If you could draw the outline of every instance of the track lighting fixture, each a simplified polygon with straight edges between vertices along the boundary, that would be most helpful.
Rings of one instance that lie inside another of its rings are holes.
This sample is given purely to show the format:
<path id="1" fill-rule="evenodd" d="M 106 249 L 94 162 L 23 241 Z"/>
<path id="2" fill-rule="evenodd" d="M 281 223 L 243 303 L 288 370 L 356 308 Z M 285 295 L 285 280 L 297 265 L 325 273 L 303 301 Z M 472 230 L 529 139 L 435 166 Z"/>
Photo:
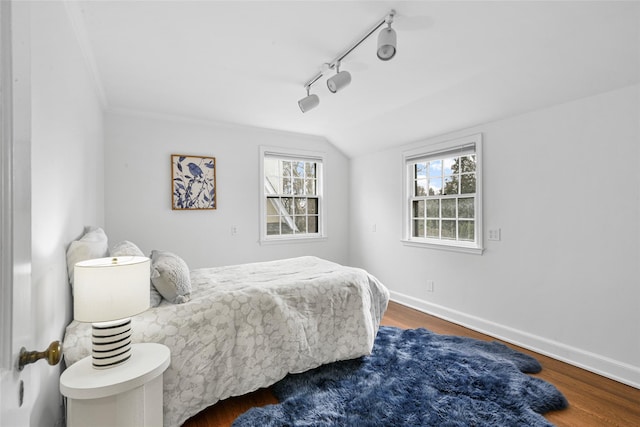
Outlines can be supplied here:
<path id="1" fill-rule="evenodd" d="M 387 61 L 394 57 L 396 53 L 396 32 L 391 27 L 396 11 L 392 9 L 387 15 L 373 26 L 366 34 L 331 61 L 323 64 L 323 68 L 315 75 L 304 84 L 304 86 L 307 92 L 307 96 L 299 100 L 298 104 L 302 112 L 304 113 L 319 105 L 319 100 L 318 96 L 309 94 L 311 86 L 321 78 L 322 78 L 327 69 L 335 69 L 337 74 L 327 79 L 327 87 L 332 93 L 336 93 L 348 85 L 351 81 L 351 76 L 349 72 L 339 70 L 341 61 L 350 53 L 377 30 L 386 23 L 387 27 L 382 30 L 378 36 L 377 55 L 380 60 Z"/>
<path id="2" fill-rule="evenodd" d="M 319 99 L 318 95 L 314 94 L 310 95 L 309 93 L 310 89 L 310 84 L 307 88 L 307 96 L 299 100 L 298 103 L 300 110 L 304 113 L 318 106 L 319 104 Z"/>
<path id="3" fill-rule="evenodd" d="M 351 76 L 349 72 L 345 71 L 339 71 L 340 64 L 338 63 L 335 68 L 336 68 L 336 74 L 332 77 L 327 80 L 327 86 L 329 90 L 333 93 L 337 92 L 348 85 L 351 81 Z"/>

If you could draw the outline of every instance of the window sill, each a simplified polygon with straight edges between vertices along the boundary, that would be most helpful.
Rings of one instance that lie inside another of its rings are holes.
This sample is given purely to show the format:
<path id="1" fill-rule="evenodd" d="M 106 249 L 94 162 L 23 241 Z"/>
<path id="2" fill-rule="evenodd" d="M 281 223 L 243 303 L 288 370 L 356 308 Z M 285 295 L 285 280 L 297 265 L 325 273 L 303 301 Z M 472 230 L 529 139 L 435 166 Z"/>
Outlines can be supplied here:
<path id="1" fill-rule="evenodd" d="M 312 243 L 326 241 L 328 237 L 324 236 L 310 237 L 311 236 L 293 237 L 287 236 L 289 237 L 279 237 L 261 238 L 259 243 L 262 245 L 292 244 L 303 243 Z"/>
<path id="2" fill-rule="evenodd" d="M 484 248 L 481 247 L 449 244 L 432 243 L 426 242 L 422 242 L 411 240 L 401 239 L 402 243 L 406 246 L 416 247 L 428 249 L 434 249 L 455 252 L 473 254 L 478 255 L 482 255 Z"/>

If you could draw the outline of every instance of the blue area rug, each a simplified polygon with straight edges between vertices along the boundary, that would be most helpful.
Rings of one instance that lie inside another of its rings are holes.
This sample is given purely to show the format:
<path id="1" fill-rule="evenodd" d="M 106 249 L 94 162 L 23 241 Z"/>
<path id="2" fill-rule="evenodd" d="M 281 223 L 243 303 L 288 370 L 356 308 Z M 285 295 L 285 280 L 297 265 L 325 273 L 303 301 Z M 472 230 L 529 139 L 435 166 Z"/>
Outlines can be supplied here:
<path id="1" fill-rule="evenodd" d="M 233 423 L 233 427 L 334 426 L 510 426 L 552 426 L 541 414 L 568 406 L 564 396 L 552 385 L 540 379 L 524 374 L 540 372 L 541 366 L 535 359 L 497 342 L 488 342 L 462 337 L 439 335 L 424 329 L 405 330 L 383 326 L 379 330 L 371 356 L 329 364 L 301 374 L 289 375 L 271 388 L 280 403 L 252 409 L 244 413 Z"/>

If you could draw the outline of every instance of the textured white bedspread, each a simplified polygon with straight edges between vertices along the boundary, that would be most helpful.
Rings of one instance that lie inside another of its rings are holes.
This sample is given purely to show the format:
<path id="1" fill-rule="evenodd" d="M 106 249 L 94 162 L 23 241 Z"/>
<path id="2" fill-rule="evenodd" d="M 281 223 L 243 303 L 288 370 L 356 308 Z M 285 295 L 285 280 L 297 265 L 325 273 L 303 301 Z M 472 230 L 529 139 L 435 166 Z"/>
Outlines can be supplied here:
<path id="1" fill-rule="evenodd" d="M 354 358 L 370 353 L 381 318 L 386 309 L 389 297 L 388 290 L 374 277 L 361 269 L 347 267 L 315 257 L 301 257 L 283 260 L 195 270 L 191 271 L 192 293 L 190 302 L 176 305 L 165 302 L 133 318 L 133 342 L 160 342 L 171 349 L 171 363 L 164 376 L 164 426 L 177 426 L 206 407 L 230 396 L 241 395 L 275 383 L 289 373 L 301 372 L 329 362 Z M 90 354 L 90 325 L 73 321 L 66 330 L 63 346 L 66 363 L 70 365 Z"/>

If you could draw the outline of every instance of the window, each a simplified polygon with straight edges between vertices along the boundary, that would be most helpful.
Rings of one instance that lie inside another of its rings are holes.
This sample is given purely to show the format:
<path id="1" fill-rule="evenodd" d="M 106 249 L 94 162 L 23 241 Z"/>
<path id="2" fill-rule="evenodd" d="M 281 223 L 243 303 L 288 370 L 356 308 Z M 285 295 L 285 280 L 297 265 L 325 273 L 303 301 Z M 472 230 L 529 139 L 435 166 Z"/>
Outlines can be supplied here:
<path id="1" fill-rule="evenodd" d="M 404 241 L 409 244 L 478 253 L 482 253 L 481 146 L 481 134 L 420 148 L 404 153 L 405 192 Z"/>
<path id="2" fill-rule="evenodd" d="M 324 237 L 324 207 L 322 189 L 323 159 L 322 153 L 299 151 L 288 151 L 284 152 L 279 149 L 271 149 L 262 147 L 261 151 L 262 165 L 261 242 L 278 241 L 294 239 L 320 238 Z"/>

